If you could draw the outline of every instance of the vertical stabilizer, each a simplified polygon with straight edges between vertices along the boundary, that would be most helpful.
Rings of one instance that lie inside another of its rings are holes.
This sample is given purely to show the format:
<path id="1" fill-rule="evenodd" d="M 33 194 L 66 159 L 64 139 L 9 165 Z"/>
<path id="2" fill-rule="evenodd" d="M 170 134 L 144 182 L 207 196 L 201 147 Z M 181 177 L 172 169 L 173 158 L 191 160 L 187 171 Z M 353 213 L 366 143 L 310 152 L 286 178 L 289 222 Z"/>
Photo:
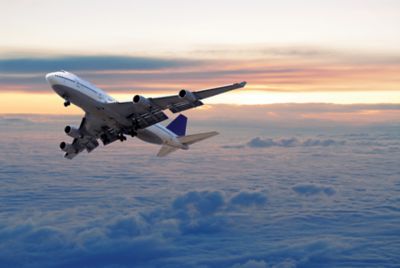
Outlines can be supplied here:
<path id="1" fill-rule="evenodd" d="M 187 121 L 187 117 L 181 114 L 173 120 L 166 128 L 173 132 L 174 133 L 178 136 L 185 136 L 186 132 Z"/>

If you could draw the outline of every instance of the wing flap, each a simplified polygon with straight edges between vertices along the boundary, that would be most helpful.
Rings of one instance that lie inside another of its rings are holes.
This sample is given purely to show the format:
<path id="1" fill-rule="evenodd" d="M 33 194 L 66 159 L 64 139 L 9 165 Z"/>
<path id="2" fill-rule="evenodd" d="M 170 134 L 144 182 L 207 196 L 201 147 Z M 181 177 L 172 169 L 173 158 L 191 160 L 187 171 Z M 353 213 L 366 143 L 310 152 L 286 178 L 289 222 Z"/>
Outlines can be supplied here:
<path id="1" fill-rule="evenodd" d="M 169 107 L 169 110 L 174 113 L 182 112 L 183 111 L 193 108 L 203 105 L 204 104 L 200 101 L 198 100 L 194 102 L 183 102 L 174 104 Z"/>
<path id="2" fill-rule="evenodd" d="M 142 114 L 136 115 L 131 116 L 132 120 L 133 120 L 136 127 L 138 129 L 146 128 L 147 127 L 163 121 L 169 118 L 168 117 L 168 116 L 160 110 L 156 111 L 158 112 L 149 112 Z"/>
<path id="3" fill-rule="evenodd" d="M 168 119 L 168 116 L 162 111 L 163 109 L 159 107 L 155 104 L 151 102 L 151 97 L 149 100 L 153 105 L 147 108 L 136 105 L 131 102 L 126 102 L 118 103 L 120 102 L 106 104 L 109 109 L 116 113 L 125 118 L 130 119 L 137 129 L 141 129 L 150 126 Z"/>
<path id="4" fill-rule="evenodd" d="M 99 146 L 99 144 L 96 139 L 92 139 L 87 143 L 86 144 L 86 149 L 89 153 Z"/>

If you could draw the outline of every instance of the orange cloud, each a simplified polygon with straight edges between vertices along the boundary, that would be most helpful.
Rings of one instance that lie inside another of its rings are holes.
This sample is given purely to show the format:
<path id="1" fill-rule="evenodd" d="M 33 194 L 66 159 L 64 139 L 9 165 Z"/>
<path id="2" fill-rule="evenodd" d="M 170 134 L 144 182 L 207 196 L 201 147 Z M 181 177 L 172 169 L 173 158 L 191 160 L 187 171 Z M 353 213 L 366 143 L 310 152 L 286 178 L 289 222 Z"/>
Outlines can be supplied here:
<path id="1" fill-rule="evenodd" d="M 61 100 L 44 81 L 46 67 L 69 65 L 76 74 L 102 88 L 120 100 L 130 100 L 133 95 L 158 96 L 175 94 L 182 88 L 196 90 L 246 80 L 248 84 L 246 88 L 207 100 L 206 103 L 241 104 L 301 103 L 316 102 L 345 104 L 358 103 L 400 103 L 400 61 L 395 57 L 380 57 L 372 55 L 355 55 L 321 50 L 271 49 L 252 51 L 242 51 L 242 53 L 215 51 L 203 59 L 204 52 L 193 53 L 185 59 L 126 57 L 92 57 L 79 56 L 68 58 L 45 58 L 37 62 L 33 59 L 23 69 L 19 69 L 18 60 L 0 60 L 0 65 L 13 67 L 0 73 L 0 113 L 28 113 L 32 111 L 40 113 L 64 113 L 68 111 L 59 106 Z M 99 59 L 104 66 L 98 66 Z M 72 113 L 80 113 L 75 108 Z"/>

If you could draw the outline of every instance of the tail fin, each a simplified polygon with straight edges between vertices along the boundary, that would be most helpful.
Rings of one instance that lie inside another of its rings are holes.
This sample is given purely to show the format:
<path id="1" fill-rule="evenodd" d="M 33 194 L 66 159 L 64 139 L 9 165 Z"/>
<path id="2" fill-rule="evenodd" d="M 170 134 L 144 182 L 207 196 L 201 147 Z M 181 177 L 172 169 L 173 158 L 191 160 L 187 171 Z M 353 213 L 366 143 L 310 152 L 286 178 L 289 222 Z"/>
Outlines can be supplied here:
<path id="1" fill-rule="evenodd" d="M 190 135 L 179 137 L 178 140 L 182 143 L 186 145 L 190 145 L 198 142 L 209 138 L 219 134 L 218 132 L 214 131 L 210 132 L 202 133 Z"/>
<path id="2" fill-rule="evenodd" d="M 187 121 L 187 117 L 181 114 L 171 122 L 166 128 L 173 132 L 174 133 L 178 136 L 185 136 L 186 132 Z"/>

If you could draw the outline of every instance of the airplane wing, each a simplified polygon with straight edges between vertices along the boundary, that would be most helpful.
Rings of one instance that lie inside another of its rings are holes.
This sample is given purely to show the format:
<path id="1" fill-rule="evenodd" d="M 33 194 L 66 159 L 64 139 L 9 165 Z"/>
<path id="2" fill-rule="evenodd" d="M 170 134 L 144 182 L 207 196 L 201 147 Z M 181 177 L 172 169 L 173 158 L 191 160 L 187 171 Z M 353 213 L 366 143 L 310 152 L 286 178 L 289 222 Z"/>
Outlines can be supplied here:
<path id="1" fill-rule="evenodd" d="M 143 105 L 133 105 L 132 102 L 112 103 L 107 104 L 110 111 L 114 111 L 123 117 L 131 119 L 135 121 L 138 129 L 144 128 L 165 120 L 169 117 L 162 111 L 168 109 L 172 112 L 175 113 L 203 105 L 201 100 L 210 97 L 232 90 L 244 87 L 247 82 L 242 82 L 224 86 L 191 92 L 186 90 L 181 90 L 178 95 L 155 98 L 148 98 Z"/>
<path id="2" fill-rule="evenodd" d="M 69 148 L 66 152 L 64 156 L 66 158 L 71 159 L 78 155 L 81 151 L 87 150 L 88 153 L 92 151 L 99 146 L 98 139 L 100 138 L 105 146 L 106 145 L 119 139 L 117 132 L 113 132 L 113 129 L 105 128 L 102 124 L 89 114 L 86 114 L 82 119 L 81 123 L 79 127 L 79 131 L 82 135 L 79 137 L 75 138 Z"/>
<path id="3" fill-rule="evenodd" d="M 168 109 L 172 112 L 175 113 L 203 105 L 203 104 L 200 100 L 220 94 L 229 91 L 240 88 L 243 88 L 246 84 L 246 82 L 240 82 L 242 83 L 237 83 L 225 86 L 198 91 L 190 92 L 185 93 L 187 94 L 191 94 L 184 97 L 180 95 L 175 95 L 164 97 L 155 98 L 151 98 L 151 101 L 159 107 L 163 109 Z"/>

